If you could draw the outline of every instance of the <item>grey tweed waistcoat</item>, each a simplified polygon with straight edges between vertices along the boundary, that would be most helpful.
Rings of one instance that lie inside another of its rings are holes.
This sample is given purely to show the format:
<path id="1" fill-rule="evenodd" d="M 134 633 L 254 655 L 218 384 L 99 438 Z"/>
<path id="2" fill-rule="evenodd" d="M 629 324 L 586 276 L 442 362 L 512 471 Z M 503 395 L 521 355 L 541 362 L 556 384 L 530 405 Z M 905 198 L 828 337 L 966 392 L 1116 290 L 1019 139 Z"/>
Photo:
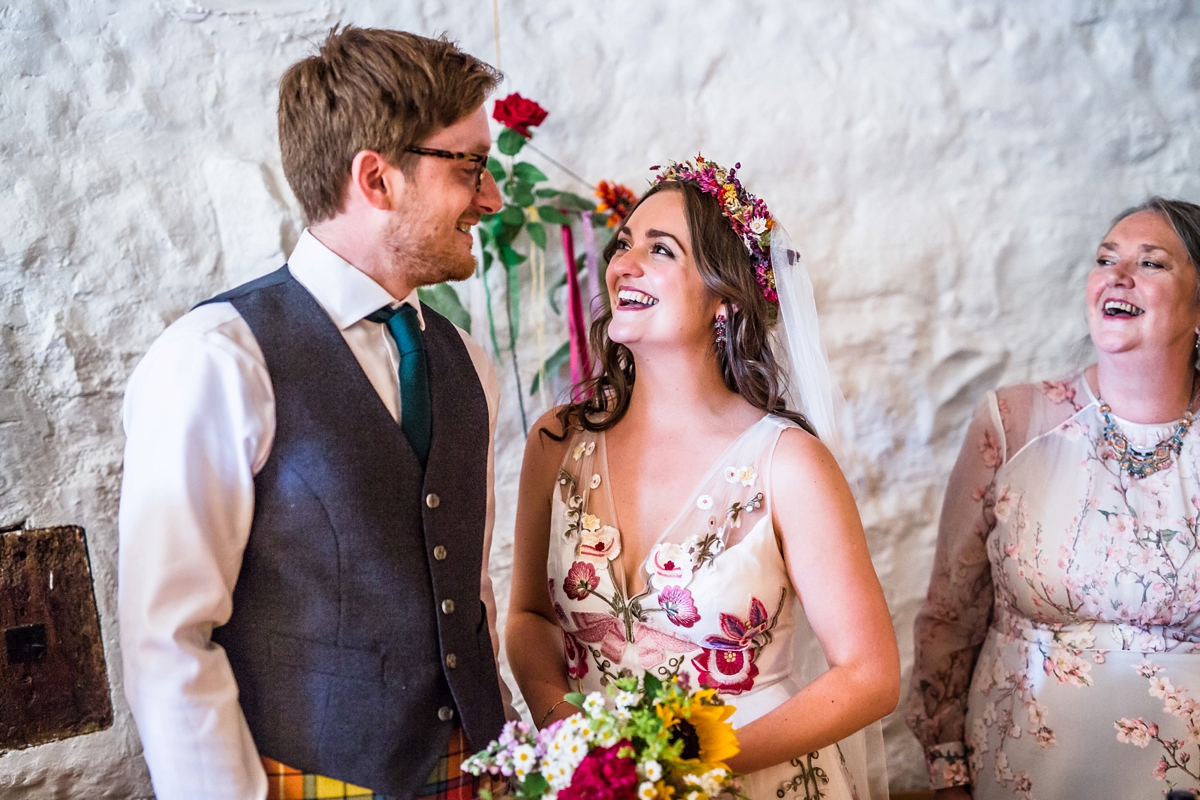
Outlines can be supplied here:
<path id="1" fill-rule="evenodd" d="M 255 513 L 234 594 L 232 618 L 211 637 L 227 651 L 238 686 L 240 703 L 260 753 L 302 771 L 320 774 L 405 799 L 422 784 L 459 723 L 473 746 L 480 747 L 499 734 L 504 714 L 480 583 L 487 496 L 488 411 L 482 386 L 458 331 L 440 315 L 423 308 L 432 405 L 432 442 L 424 473 L 403 432 L 382 403 L 333 321 L 285 267 L 206 302 L 229 301 L 247 322 L 264 355 L 275 395 L 276 431 L 270 455 L 255 481 Z"/>

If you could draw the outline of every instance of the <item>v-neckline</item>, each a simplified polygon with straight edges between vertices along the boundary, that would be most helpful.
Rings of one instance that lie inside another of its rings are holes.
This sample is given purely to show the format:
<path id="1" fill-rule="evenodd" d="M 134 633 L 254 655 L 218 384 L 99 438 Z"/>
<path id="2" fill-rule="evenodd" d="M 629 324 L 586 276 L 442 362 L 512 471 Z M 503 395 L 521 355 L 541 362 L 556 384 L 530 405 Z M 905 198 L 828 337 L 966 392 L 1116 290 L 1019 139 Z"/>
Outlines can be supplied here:
<path id="1" fill-rule="evenodd" d="M 646 573 L 646 563 L 655 549 L 692 508 L 701 489 L 709 483 L 736 447 L 769 418 L 771 414 L 764 414 L 730 442 L 693 487 L 669 523 L 662 529 L 638 564 L 635 579 Z M 622 589 L 627 599 L 643 594 L 650 582 L 645 579 L 636 594 L 630 591 L 629 580 L 624 561 L 628 551 L 625 546 L 625 535 L 620 521 L 612 491 L 611 473 L 609 467 L 607 440 L 607 431 L 599 431 L 599 442 L 601 465 L 604 477 L 603 484 L 605 494 L 620 544 L 620 550 L 617 557 Z"/>

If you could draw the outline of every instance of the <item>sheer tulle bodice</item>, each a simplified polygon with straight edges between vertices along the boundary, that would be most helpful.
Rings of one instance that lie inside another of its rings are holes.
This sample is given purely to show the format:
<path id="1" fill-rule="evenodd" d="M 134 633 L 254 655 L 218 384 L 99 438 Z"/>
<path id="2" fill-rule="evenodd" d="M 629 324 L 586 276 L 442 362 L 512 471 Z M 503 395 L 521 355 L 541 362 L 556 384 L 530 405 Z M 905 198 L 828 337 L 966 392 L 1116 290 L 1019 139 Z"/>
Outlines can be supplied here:
<path id="1" fill-rule="evenodd" d="M 793 640 L 799 608 L 771 519 L 769 490 L 770 455 L 788 422 L 768 415 L 745 431 L 718 458 L 647 554 L 632 585 L 626 587 L 623 545 L 609 487 L 604 434 L 578 432 L 571 441 L 554 498 L 548 569 L 550 594 L 563 632 L 570 680 L 583 692 L 595 691 L 621 671 L 687 676 L 693 686 L 713 687 L 737 709 L 732 721 L 737 728 L 770 711 L 801 689 L 793 669 Z M 835 746 L 748 777 L 746 787 L 751 798 L 848 798 L 856 795 Z"/>

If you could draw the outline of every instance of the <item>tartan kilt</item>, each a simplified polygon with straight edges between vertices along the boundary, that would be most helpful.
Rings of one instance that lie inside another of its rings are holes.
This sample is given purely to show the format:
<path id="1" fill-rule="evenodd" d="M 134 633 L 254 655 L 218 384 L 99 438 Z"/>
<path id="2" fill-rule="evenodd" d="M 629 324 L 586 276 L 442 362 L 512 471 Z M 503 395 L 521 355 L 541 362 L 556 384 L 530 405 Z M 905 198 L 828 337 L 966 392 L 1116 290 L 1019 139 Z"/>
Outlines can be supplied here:
<path id="1" fill-rule="evenodd" d="M 266 771 L 268 784 L 267 800 L 393 800 L 387 796 L 324 776 L 304 773 L 263 756 L 261 760 Z M 461 764 L 472 754 L 462 728 L 457 728 L 451 735 L 446 751 L 442 754 L 423 787 L 418 789 L 415 796 L 432 800 L 476 800 L 480 786 L 479 778 L 461 771 Z"/>

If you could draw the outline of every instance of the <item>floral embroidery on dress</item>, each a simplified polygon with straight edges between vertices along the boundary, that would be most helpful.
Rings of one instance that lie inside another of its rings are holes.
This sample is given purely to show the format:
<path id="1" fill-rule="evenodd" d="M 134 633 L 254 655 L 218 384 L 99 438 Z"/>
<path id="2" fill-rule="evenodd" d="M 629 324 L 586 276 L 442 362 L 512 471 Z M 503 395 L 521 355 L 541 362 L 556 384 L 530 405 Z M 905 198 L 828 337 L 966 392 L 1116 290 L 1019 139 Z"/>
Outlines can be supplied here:
<path id="1" fill-rule="evenodd" d="M 1074 406 L 1074 402 L 1076 395 L 1076 389 L 1066 381 L 1060 380 L 1054 381 L 1043 381 L 1041 385 L 1042 390 L 1045 395 L 1052 403 L 1057 404 L 1070 403 Z"/>
<path id="2" fill-rule="evenodd" d="M 579 552 L 580 557 L 598 560 L 602 563 L 610 561 L 618 556 L 621 550 L 619 533 L 615 527 L 607 525 L 598 525 L 594 528 L 584 527 L 580 535 Z"/>
<path id="3" fill-rule="evenodd" d="M 757 478 L 757 474 L 750 466 L 740 466 L 742 467 L 728 466 L 725 471 L 726 480 L 731 483 L 741 483 L 743 487 L 749 487 L 753 486 Z"/>
<path id="4" fill-rule="evenodd" d="M 571 600 L 581 600 L 585 598 L 599 586 L 599 578 L 596 573 L 594 566 L 590 563 L 580 561 L 572 564 L 564 581 L 564 591 Z"/>
<path id="5" fill-rule="evenodd" d="M 738 694 L 752 689 L 759 670 L 755 662 L 759 650 L 771 641 L 771 631 L 783 606 L 786 589 L 781 592 L 778 606 L 774 614 L 769 616 L 762 601 L 752 597 L 747 621 L 732 614 L 722 613 L 720 617 L 722 635 L 715 634 L 704 637 L 702 653 L 691 660 L 699 673 L 700 684 L 707 688 L 715 688 L 725 694 Z"/>
<path id="6" fill-rule="evenodd" d="M 684 587 L 669 585 L 662 590 L 656 599 L 659 606 L 665 613 L 669 621 L 675 625 L 689 628 L 695 625 L 701 618 L 690 592 Z"/>
<path id="7" fill-rule="evenodd" d="M 669 542 L 661 542 L 651 550 L 648 559 L 649 576 L 651 584 L 657 588 L 661 588 L 669 584 L 678 584 L 685 585 L 691 581 L 693 569 L 691 556 L 681 545 Z"/>
<path id="8" fill-rule="evenodd" d="M 1152 772 L 1155 780 L 1166 781 L 1171 788 L 1188 788 L 1194 791 L 1200 790 L 1200 758 L 1189 766 L 1194 754 L 1200 757 L 1200 703 L 1191 697 L 1185 687 L 1175 687 L 1164 672 L 1164 668 L 1144 658 L 1134 666 L 1138 674 L 1148 679 L 1150 696 L 1163 700 L 1163 712 L 1184 722 L 1184 734 L 1182 739 L 1163 736 L 1157 723 L 1147 722 L 1142 718 L 1121 718 L 1114 722 L 1117 740 L 1144 749 L 1154 743 L 1163 751 Z"/>

